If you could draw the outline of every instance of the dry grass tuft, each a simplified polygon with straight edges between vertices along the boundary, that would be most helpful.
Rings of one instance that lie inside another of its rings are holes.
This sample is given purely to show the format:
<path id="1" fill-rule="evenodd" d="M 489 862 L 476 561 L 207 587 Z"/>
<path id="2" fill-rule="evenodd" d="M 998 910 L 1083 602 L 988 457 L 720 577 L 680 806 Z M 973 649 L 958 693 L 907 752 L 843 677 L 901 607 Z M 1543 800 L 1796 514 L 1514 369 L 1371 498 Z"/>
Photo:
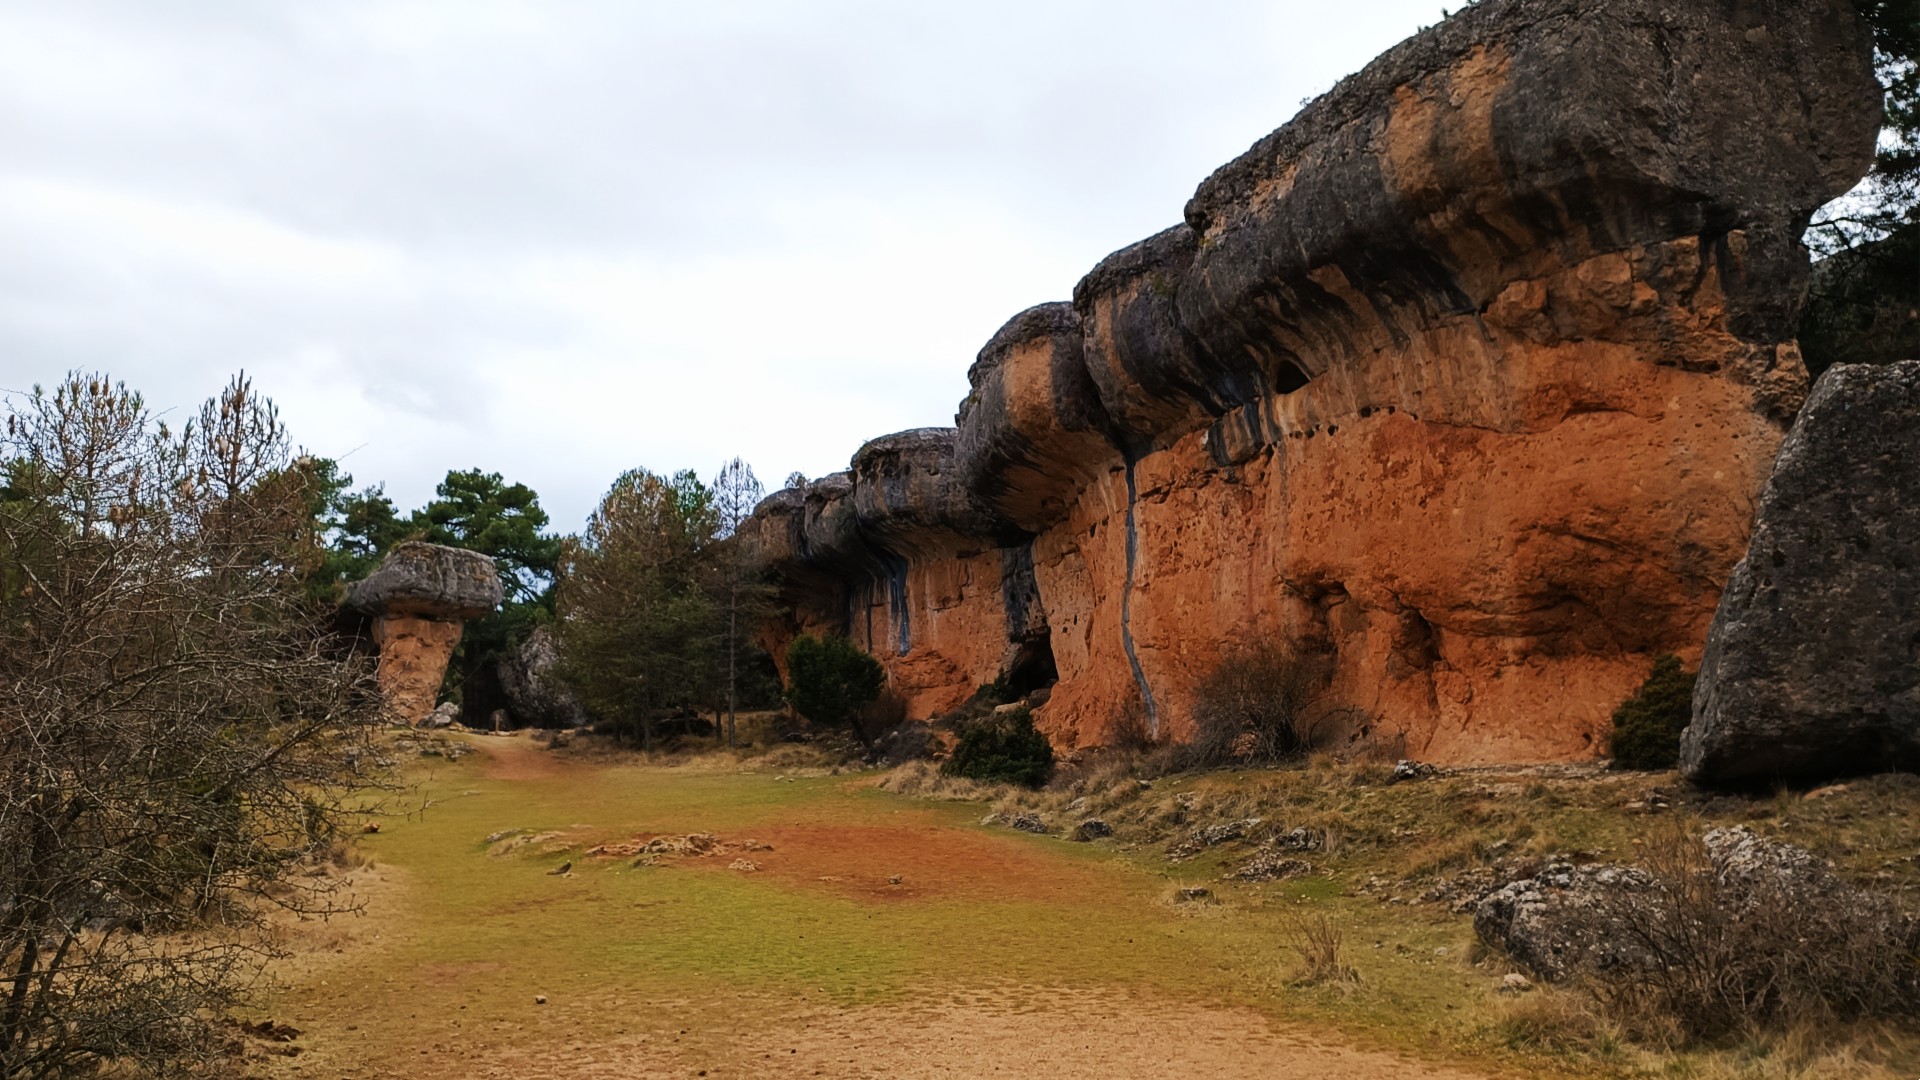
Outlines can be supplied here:
<path id="1" fill-rule="evenodd" d="M 997 804 L 1007 802 L 1011 785 L 987 783 L 943 773 L 937 763 L 921 760 L 906 763 L 884 774 L 876 785 L 882 790 L 901 795 L 949 801 L 991 801 Z"/>
<path id="2" fill-rule="evenodd" d="M 1356 986 L 1360 983 L 1359 973 L 1344 959 L 1344 936 L 1329 917 L 1323 914 L 1303 915 L 1291 922 L 1288 945 L 1300 960 L 1300 967 L 1293 980 L 1296 985 L 1333 985 Z"/>
<path id="3" fill-rule="evenodd" d="M 1512 1049 L 1559 1055 L 1583 1055 L 1611 1053 L 1619 1048 L 1620 1040 L 1606 1019 L 1595 1012 L 1590 1001 L 1573 993 L 1544 986 L 1515 998 L 1499 1007 L 1493 1022 L 1493 1033 L 1500 1043 Z"/>

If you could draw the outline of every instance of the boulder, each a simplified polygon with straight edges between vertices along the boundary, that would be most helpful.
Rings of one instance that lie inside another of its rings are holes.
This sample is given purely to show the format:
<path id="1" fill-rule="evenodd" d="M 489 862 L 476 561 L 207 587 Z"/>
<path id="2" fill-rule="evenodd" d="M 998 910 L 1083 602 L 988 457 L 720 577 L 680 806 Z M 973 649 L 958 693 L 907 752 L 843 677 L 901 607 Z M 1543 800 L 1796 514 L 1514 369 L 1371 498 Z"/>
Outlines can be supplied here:
<path id="1" fill-rule="evenodd" d="M 1077 842 L 1089 842 L 1099 839 L 1112 837 L 1114 831 L 1110 824 L 1099 818 L 1086 818 L 1076 826 L 1071 835 L 1071 839 Z"/>
<path id="2" fill-rule="evenodd" d="M 508 703 L 508 710 L 518 725 L 542 728 L 574 728 L 586 726 L 589 720 L 585 709 L 571 689 L 560 682 L 555 672 L 560 657 L 548 629 L 541 627 L 534 630 L 518 649 L 501 660 L 498 666 L 499 683 Z"/>
<path id="3" fill-rule="evenodd" d="M 1275 881 L 1310 873 L 1313 868 L 1309 862 L 1285 856 L 1272 849 L 1263 849 L 1244 862 L 1229 875 L 1227 879 L 1254 882 Z"/>
<path id="4" fill-rule="evenodd" d="M 1802 848 L 1769 839 L 1740 826 L 1710 831 L 1701 839 L 1704 859 L 1679 863 L 1684 873 L 1702 875 L 1689 883 L 1661 879 L 1638 867 L 1549 865 L 1537 876 L 1509 884 L 1484 898 L 1475 910 L 1475 932 L 1484 943 L 1500 948 L 1540 978 L 1560 982 L 1584 973 L 1619 973 L 1657 965 L 1656 951 L 1669 952 L 1696 935 L 1703 941 L 1738 942 L 1752 948 L 1855 949 L 1865 942 L 1920 943 L 1920 928 L 1885 898 L 1842 882 L 1823 862 Z"/>
<path id="5" fill-rule="evenodd" d="M 1208 849 L 1232 841 L 1243 839 L 1261 824 L 1262 818 L 1255 817 L 1195 827 L 1184 837 L 1170 844 L 1167 850 L 1168 860 L 1175 861 L 1190 858 Z"/>
<path id="6" fill-rule="evenodd" d="M 1475 932 L 1483 942 L 1499 948 L 1543 979 L 1561 981 L 1584 969 L 1607 970 L 1623 964 L 1641 965 L 1650 959 L 1623 934 L 1614 909 L 1623 893 L 1648 893 L 1653 880 L 1641 871 L 1617 866 L 1575 866 L 1564 862 L 1547 865 L 1538 876 L 1511 883 L 1481 900 L 1474 913 Z"/>
<path id="7" fill-rule="evenodd" d="M 1735 569 L 1710 630 L 1695 692 L 1693 721 L 1682 738 L 1682 770 L 1693 780 L 1708 785 L 1748 785 L 1920 768 L 1920 394 L 1920 361 L 1893 364 L 1837 366 L 1824 374 L 1786 441 L 1759 503 L 1749 552 Z"/>
<path id="8" fill-rule="evenodd" d="M 1392 783 L 1415 781 L 1432 777 L 1438 771 L 1432 766 L 1424 763 L 1407 760 L 1402 760 L 1397 762 L 1387 782 Z"/>
<path id="9" fill-rule="evenodd" d="M 1022 811 L 1015 814 L 1008 822 L 1008 826 L 1014 830 L 1041 835 L 1049 834 L 1051 830 L 1042 817 L 1035 813 Z"/>
<path id="10" fill-rule="evenodd" d="M 346 605 L 368 616 L 405 616 L 452 621 L 462 621 L 482 617 L 497 608 L 504 598 L 494 561 L 484 554 L 422 542 L 405 542 L 390 550 L 374 573 L 349 587 Z"/>

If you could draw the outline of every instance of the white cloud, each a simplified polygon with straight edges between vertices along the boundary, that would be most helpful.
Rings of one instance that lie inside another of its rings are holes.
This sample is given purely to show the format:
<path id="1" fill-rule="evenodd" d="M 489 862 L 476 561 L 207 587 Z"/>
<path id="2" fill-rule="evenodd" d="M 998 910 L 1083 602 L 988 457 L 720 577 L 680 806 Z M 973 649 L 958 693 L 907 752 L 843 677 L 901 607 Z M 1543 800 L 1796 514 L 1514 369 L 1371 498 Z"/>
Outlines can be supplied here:
<path id="1" fill-rule="evenodd" d="M 1063 297 L 1100 256 L 1176 221 L 1195 184 L 1322 90 L 1437 14 L 1429 0 L 1377 0 L 1367 11 L 1289 0 L 983 2 L 935 7 L 866 0 L 741 0 L 692 5 L 614 0 L 350 0 L 322 5 L 225 0 L 16 0 L 0 10 L 0 388 L 56 379 L 67 367 L 109 368 L 162 405 L 188 410 L 242 366 L 279 402 L 297 440 L 416 505 L 446 470 L 481 465 L 534 485 L 562 528 L 573 528 L 622 468 L 712 468 L 739 452 L 768 479 L 841 468 L 863 438 L 950 420 L 974 352 L 1004 320 L 1029 304 Z"/>

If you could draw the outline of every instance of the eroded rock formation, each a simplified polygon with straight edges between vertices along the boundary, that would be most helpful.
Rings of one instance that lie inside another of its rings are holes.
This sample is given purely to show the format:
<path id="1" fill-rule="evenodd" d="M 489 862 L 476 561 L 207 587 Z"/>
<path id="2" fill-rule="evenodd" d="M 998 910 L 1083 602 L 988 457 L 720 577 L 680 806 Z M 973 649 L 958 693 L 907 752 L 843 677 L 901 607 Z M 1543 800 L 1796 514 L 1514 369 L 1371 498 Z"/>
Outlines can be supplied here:
<path id="1" fill-rule="evenodd" d="M 766 633 L 774 648 L 800 629 L 848 634 L 879 656 L 916 713 L 942 709 L 1003 672 L 1018 682 L 1059 681 L 1038 722 L 1061 745 L 1098 743 L 1129 708 L 1176 738 L 1188 731 L 1194 686 L 1235 642 L 1275 637 L 1332 654 L 1340 737 L 1404 740 L 1407 753 L 1442 762 L 1569 758 L 1599 754 L 1609 713 L 1664 651 L 1697 656 L 1719 593 L 1746 544 L 1751 505 L 1807 382 L 1792 336 L 1808 267 L 1798 236 L 1813 209 L 1851 187 L 1870 164 L 1880 111 L 1867 36 L 1845 0 L 1486 0 L 1389 52 L 1201 184 L 1180 225 L 1108 257 L 1062 302 L 1020 313 L 981 350 L 953 431 L 914 431 L 867 444 L 847 472 L 768 499 L 754 522 L 795 614 Z"/>
<path id="2" fill-rule="evenodd" d="M 1712 784 L 1758 784 L 1920 768 L 1920 479 L 1920 362 L 1833 367 L 1823 376 L 1787 440 L 1760 503 L 1750 550 L 1734 571 L 1708 638 L 1695 697 L 1695 718 L 1682 740 L 1683 767 L 1691 779 Z"/>
<path id="3" fill-rule="evenodd" d="M 550 729 L 584 727 L 590 720 L 580 699 L 558 677 L 559 649 L 545 626 L 534 629 L 524 643 L 498 660 L 497 677 L 511 717 L 516 724 Z"/>
<path id="4" fill-rule="evenodd" d="M 432 715 L 446 669 L 461 636 L 465 620 L 484 616 L 499 605 L 504 594 L 492 559 L 482 554 L 418 541 L 398 544 L 371 575 L 349 588 L 345 606 L 371 619 L 373 639 L 379 651 L 378 683 L 391 721 L 418 725 Z"/>

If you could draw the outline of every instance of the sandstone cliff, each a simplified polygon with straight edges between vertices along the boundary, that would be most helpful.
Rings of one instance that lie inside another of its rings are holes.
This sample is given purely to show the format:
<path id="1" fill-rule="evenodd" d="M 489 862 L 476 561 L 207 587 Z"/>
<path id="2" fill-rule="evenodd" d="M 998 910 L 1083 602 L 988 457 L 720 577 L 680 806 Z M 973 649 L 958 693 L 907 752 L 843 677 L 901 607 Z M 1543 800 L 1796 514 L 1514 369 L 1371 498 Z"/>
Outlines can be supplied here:
<path id="1" fill-rule="evenodd" d="M 1099 743 L 1122 708 L 1142 709 L 1159 732 L 1184 734 L 1193 686 L 1235 641 L 1274 636 L 1331 652 L 1345 738 L 1405 740 L 1405 752 L 1443 762 L 1568 758 L 1601 753 L 1608 715 L 1663 651 L 1696 657 L 1728 573 L 1744 551 L 1754 498 L 1806 388 L 1793 336 L 1808 267 L 1798 236 L 1813 209 L 1851 187 L 1869 166 L 1880 115 L 1868 41 L 1846 0 L 1486 0 L 1385 54 L 1201 184 L 1178 226 L 1109 256 L 1061 302 L 1016 315 L 980 352 L 954 430 L 908 432 L 863 446 L 849 472 L 767 499 L 752 524 L 794 614 L 765 630 L 772 648 L 800 630 L 846 633 L 880 657 L 915 713 L 942 710 L 1002 672 L 1024 684 L 1060 680 L 1038 721 L 1060 745 Z"/>

